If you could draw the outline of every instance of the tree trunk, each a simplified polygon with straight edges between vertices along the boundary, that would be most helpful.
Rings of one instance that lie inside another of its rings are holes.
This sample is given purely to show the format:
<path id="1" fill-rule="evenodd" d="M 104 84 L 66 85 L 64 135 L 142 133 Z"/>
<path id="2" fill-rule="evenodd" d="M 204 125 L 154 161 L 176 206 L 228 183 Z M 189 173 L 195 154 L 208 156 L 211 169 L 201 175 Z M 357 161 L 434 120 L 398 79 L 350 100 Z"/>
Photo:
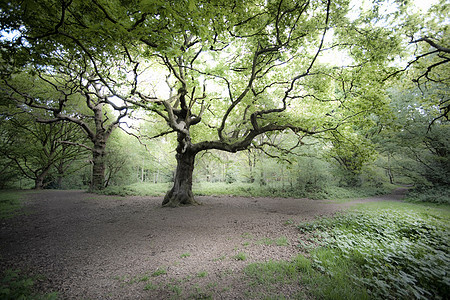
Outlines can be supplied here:
<path id="1" fill-rule="evenodd" d="M 44 181 L 47 176 L 48 172 L 50 168 L 50 166 L 48 166 L 39 174 L 37 174 L 35 180 L 35 184 L 34 189 L 39 190 L 44 188 Z"/>
<path id="2" fill-rule="evenodd" d="M 104 188 L 105 170 L 105 150 L 106 146 L 104 143 L 97 145 L 94 146 L 93 157 L 93 168 L 91 184 L 90 189 L 92 191 L 98 190 L 102 190 Z"/>
<path id="3" fill-rule="evenodd" d="M 195 157 L 195 153 L 189 151 L 184 152 L 176 154 L 177 164 L 173 187 L 167 193 L 164 198 L 162 205 L 166 207 L 177 207 L 181 205 L 198 205 L 199 203 L 195 201 L 194 196 L 192 190 L 192 182 L 194 166 Z"/>
<path id="4" fill-rule="evenodd" d="M 35 190 L 39 190 L 43 189 L 43 184 L 45 177 L 45 175 L 41 174 L 37 176 L 35 180 L 35 184 L 34 188 Z"/>

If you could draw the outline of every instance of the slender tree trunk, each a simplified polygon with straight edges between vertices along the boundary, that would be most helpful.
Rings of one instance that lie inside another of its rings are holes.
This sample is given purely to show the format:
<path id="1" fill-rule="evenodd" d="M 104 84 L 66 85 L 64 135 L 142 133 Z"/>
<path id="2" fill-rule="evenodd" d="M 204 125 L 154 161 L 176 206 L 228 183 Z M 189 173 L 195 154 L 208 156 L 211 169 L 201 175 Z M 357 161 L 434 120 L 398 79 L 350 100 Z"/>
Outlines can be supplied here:
<path id="1" fill-rule="evenodd" d="M 394 184 L 394 177 L 391 169 L 390 156 L 388 153 L 388 168 L 387 170 L 391 185 L 392 184 Z"/>
<path id="2" fill-rule="evenodd" d="M 174 183 L 172 188 L 167 193 L 163 201 L 162 205 L 168 207 L 176 207 L 182 205 L 195 205 L 199 204 L 194 198 L 192 190 L 192 183 L 194 166 L 195 156 L 196 153 L 190 151 L 186 151 L 183 153 L 177 153 L 176 157 L 177 161 L 177 166 L 174 178 Z"/>

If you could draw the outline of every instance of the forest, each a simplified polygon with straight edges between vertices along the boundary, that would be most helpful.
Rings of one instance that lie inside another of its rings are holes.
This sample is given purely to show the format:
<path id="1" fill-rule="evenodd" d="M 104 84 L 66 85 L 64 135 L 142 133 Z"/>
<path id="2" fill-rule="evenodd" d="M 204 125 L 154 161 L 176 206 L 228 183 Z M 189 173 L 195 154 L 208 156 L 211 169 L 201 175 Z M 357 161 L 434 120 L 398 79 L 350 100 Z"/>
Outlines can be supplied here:
<path id="1" fill-rule="evenodd" d="M 7 199 L 17 199 L 9 191 L 33 190 L 38 195 L 56 195 L 60 191 L 88 191 L 82 197 L 126 197 L 148 197 L 163 207 L 183 207 L 160 214 L 191 214 L 190 205 L 200 212 L 210 207 L 211 196 L 232 196 L 263 203 L 268 199 L 302 199 L 344 201 L 393 194 L 404 190 L 408 201 L 442 208 L 446 217 L 450 200 L 450 68 L 449 21 L 450 5 L 447 0 L 424 1 L 392 0 L 359 1 L 355 0 L 155 0 L 149 1 L 127 0 L 23 0 L 0 2 L 0 189 Z M 370 273 L 374 282 L 355 273 L 361 294 L 353 295 L 354 299 L 383 298 L 388 294 L 394 299 L 439 299 L 449 291 L 447 267 L 425 280 L 425 265 L 418 262 L 412 279 L 402 273 L 414 259 L 420 260 L 429 247 L 438 247 L 430 263 L 434 267 L 449 260 L 448 250 L 436 244 L 448 245 L 448 223 L 439 223 L 442 218 L 437 209 L 432 223 L 413 224 L 414 216 L 399 215 L 399 242 L 412 227 L 440 229 L 417 252 L 382 258 L 406 260 L 395 273 L 404 281 L 393 281 L 388 271 L 374 268 L 383 263 L 370 261 L 361 272 Z M 368 254 L 357 247 L 341 248 L 336 245 L 348 239 L 338 228 L 353 228 L 354 223 L 388 229 L 382 218 L 374 208 L 369 222 L 363 215 L 341 216 L 332 222 L 327 219 L 299 224 L 296 230 L 302 234 L 299 248 L 306 253 L 316 246 L 335 245 L 325 254 L 346 259 Z M 301 282 L 325 287 L 312 297 L 336 299 L 321 280 L 320 271 L 331 275 L 330 259 L 315 250 L 314 254 L 283 263 L 275 268 L 307 269 L 318 282 Z M 245 268 L 246 276 L 260 276 L 268 266 L 256 263 Z M 253 233 L 245 243 L 263 247 L 285 242 L 275 238 L 259 243 Z M 166 282 L 165 290 L 172 297 L 190 298 Z M 5 203 L 15 205 L 15 200 L 2 200 L 2 219 L 6 214 Z M 233 261 L 246 260 L 245 250 L 233 256 Z M 134 278 L 124 276 L 119 280 L 132 286 Z M 406 214 L 405 206 L 393 206 Z M 5 277 L 16 278 L 18 274 L 13 272 Z M 410 233 L 413 240 L 423 236 Z M 188 258 L 192 253 L 185 252 L 181 257 Z M 413 281 L 418 289 L 407 287 Z M 156 285 L 147 289 L 157 291 Z"/>

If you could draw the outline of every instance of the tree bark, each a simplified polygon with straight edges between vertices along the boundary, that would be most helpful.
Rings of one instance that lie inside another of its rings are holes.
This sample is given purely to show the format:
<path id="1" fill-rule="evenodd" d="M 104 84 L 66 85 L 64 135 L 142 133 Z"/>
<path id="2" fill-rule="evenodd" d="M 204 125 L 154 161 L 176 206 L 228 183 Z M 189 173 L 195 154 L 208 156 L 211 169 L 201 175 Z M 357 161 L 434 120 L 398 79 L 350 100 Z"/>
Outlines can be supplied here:
<path id="1" fill-rule="evenodd" d="M 42 173 L 37 176 L 35 180 L 35 184 L 34 188 L 35 190 L 39 190 L 43 189 L 44 185 L 44 181 L 46 174 L 44 174 Z"/>
<path id="2" fill-rule="evenodd" d="M 95 145 L 94 144 L 93 155 L 93 166 L 92 179 L 90 189 L 92 191 L 98 190 L 102 190 L 104 188 L 105 170 L 105 154 L 106 144 L 104 143 L 99 143 Z"/>
<path id="3" fill-rule="evenodd" d="M 40 190 L 44 188 L 44 182 L 48 174 L 51 165 L 47 166 L 40 172 L 41 173 L 36 174 L 34 190 Z"/>
<path id="4" fill-rule="evenodd" d="M 164 198 L 162 205 L 165 207 L 177 207 L 183 205 L 196 205 L 200 204 L 194 199 L 194 196 L 192 190 L 192 184 L 194 165 L 195 157 L 196 153 L 191 151 L 186 151 L 183 153 L 177 153 L 176 156 L 177 162 L 177 166 L 175 174 L 173 187 L 168 191 Z"/>

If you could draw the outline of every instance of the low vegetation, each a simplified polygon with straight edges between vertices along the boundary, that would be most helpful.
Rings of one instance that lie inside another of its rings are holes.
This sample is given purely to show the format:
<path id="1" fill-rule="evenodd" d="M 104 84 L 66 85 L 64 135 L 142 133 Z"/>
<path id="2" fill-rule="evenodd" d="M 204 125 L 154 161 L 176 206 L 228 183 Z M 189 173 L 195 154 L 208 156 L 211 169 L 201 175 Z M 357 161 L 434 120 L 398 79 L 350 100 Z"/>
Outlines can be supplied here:
<path id="1" fill-rule="evenodd" d="M 350 187 L 327 186 L 322 188 L 309 191 L 298 187 L 283 186 L 279 184 L 273 184 L 262 186 L 256 183 L 233 182 L 235 183 L 217 182 L 213 183 L 209 182 L 194 183 L 193 191 L 195 195 L 203 196 L 224 195 L 228 195 L 248 197 L 289 197 L 300 198 L 323 199 L 349 199 L 367 197 L 389 193 L 395 187 L 392 185 L 380 185 L 379 187 L 367 186 L 355 188 Z M 135 196 L 163 196 L 169 188 L 170 183 L 136 183 L 124 186 L 112 186 L 97 192 L 106 195 Z"/>
<path id="2" fill-rule="evenodd" d="M 17 270 L 13 270 L 9 269 L 2 273 L 0 291 L 0 299 L 5 300 L 14 300 L 18 299 L 25 300 L 29 299 L 38 300 L 54 300 L 58 299 L 58 293 L 39 294 L 34 291 L 34 286 L 35 282 L 34 278 L 25 277 Z"/>
<path id="3" fill-rule="evenodd" d="M 20 208 L 21 210 L 22 206 L 20 202 L 21 196 L 21 192 L 11 191 L 1 191 L 0 194 L 0 219 L 7 219 L 12 217 L 20 213 Z"/>
<path id="4" fill-rule="evenodd" d="M 299 285 L 305 288 L 302 293 L 321 299 L 444 299 L 450 292 L 449 274 L 450 270 L 450 246 L 449 223 L 450 211 L 449 206 L 435 206 L 387 202 L 366 204 L 353 212 L 331 218 L 324 218 L 308 223 L 300 224 L 298 227 L 302 235 L 299 247 L 306 256 L 300 255 L 291 262 L 270 262 L 251 264 L 247 267 L 245 272 L 251 286 L 257 284 L 266 286 L 264 293 L 268 296 L 273 295 L 273 287 L 282 283 Z"/>

